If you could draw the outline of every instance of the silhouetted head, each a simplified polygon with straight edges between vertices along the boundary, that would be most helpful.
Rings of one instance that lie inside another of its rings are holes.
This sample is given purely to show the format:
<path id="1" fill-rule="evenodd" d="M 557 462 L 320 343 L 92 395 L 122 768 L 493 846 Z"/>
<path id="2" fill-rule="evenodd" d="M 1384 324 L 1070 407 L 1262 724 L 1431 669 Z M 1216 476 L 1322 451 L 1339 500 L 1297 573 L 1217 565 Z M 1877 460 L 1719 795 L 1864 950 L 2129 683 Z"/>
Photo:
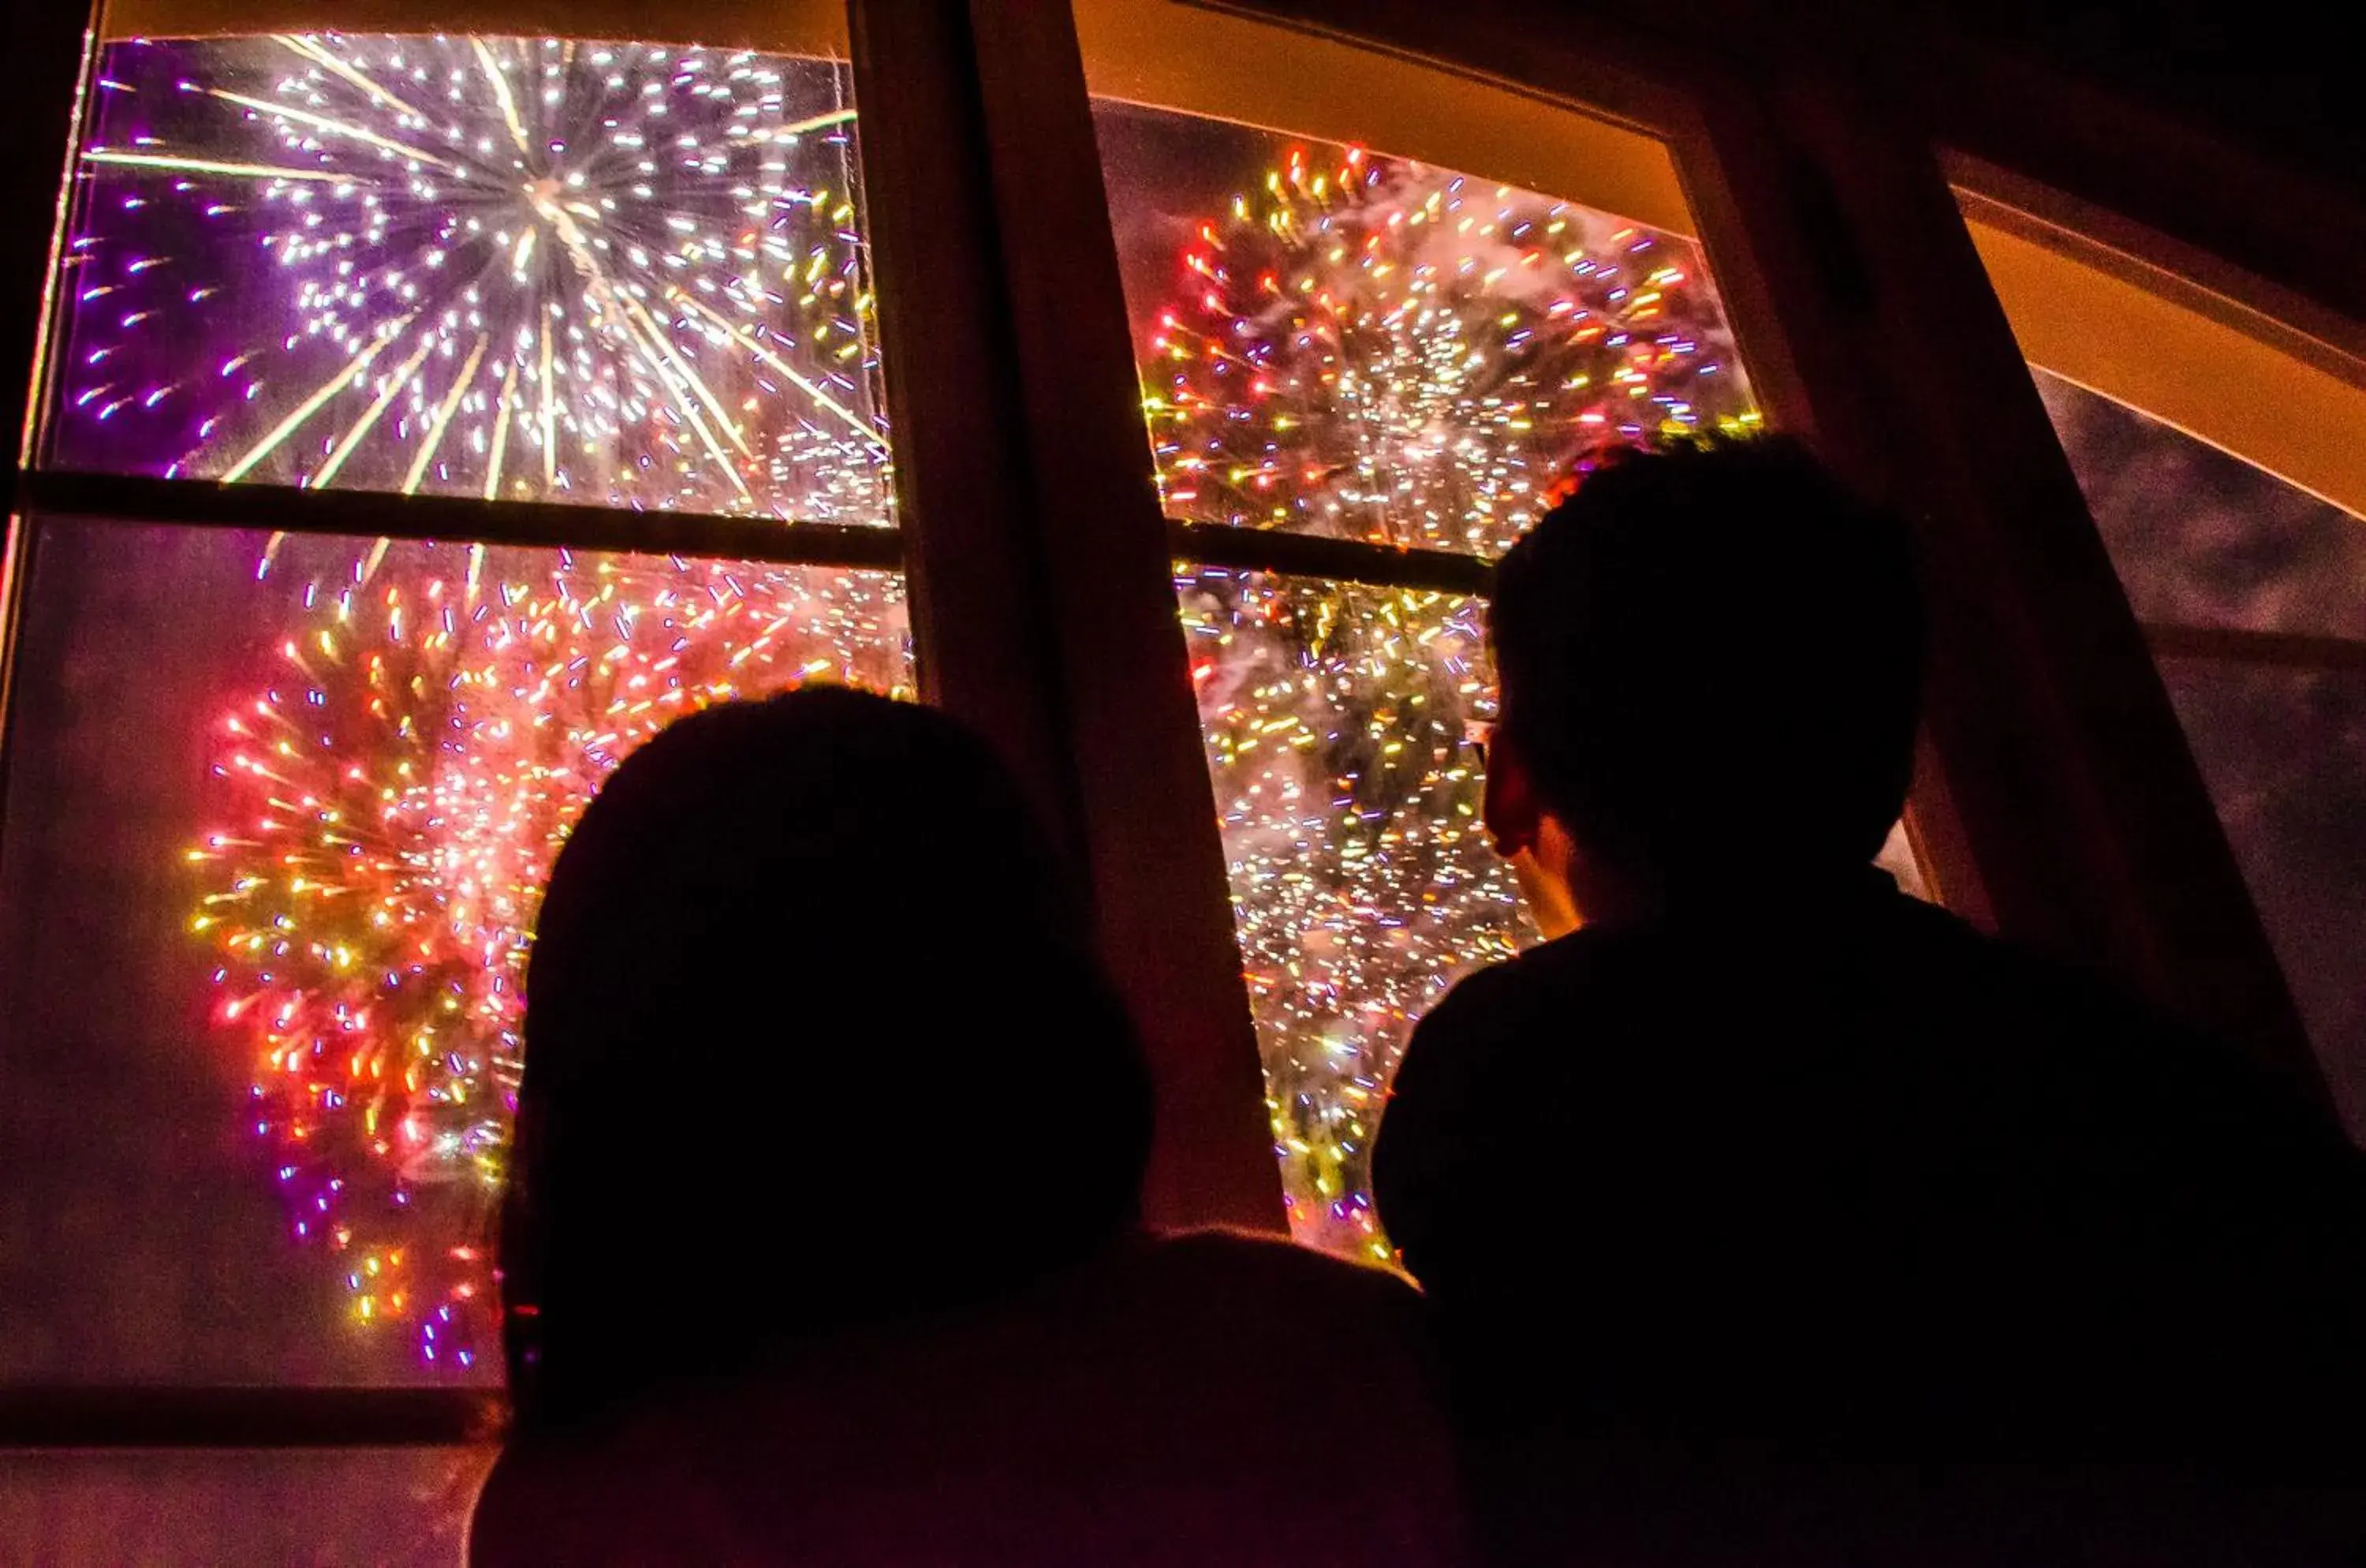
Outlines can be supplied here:
<path id="1" fill-rule="evenodd" d="M 817 1334 L 957 1306 L 1002 1292 L 1099 1250 L 1132 1224 L 1149 1140 L 1151 1099 L 1136 1038 L 1094 954 L 1077 889 L 1013 780 L 983 741 L 941 713 L 844 689 L 817 689 L 712 708 L 677 722 L 623 762 L 585 812 L 552 871 L 527 976 L 526 1060 L 502 1227 L 504 1326 L 519 1420 L 529 1427 L 585 1421 L 658 1384 L 726 1375 Z"/>
<path id="2" fill-rule="evenodd" d="M 1796 441 L 1763 438 L 1606 460 L 1499 563 L 1490 627 L 1503 697 L 1493 766 L 1509 771 L 1490 807 L 1491 821 L 1539 807 L 1564 824 L 1581 854 L 1662 902 L 1772 877 L 1811 876 L 1868 863 L 1901 809 L 1910 777 L 1924 658 L 1924 615 L 1910 542 L 1901 520 L 1855 496 Z"/>

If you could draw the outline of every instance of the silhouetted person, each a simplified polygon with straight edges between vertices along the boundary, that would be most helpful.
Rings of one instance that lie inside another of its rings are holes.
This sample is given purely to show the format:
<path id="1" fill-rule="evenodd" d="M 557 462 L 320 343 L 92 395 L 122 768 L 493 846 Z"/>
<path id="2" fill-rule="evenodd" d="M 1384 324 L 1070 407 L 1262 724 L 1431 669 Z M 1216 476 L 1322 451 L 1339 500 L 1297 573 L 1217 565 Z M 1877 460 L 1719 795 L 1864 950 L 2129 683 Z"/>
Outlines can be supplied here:
<path id="1" fill-rule="evenodd" d="M 1984 938 L 1869 865 L 1903 805 L 1918 716 L 1924 618 L 1903 525 L 1849 494 L 1796 444 L 1757 441 L 1606 463 L 1500 563 L 1490 621 L 1503 703 L 1489 750 L 1485 819 L 1552 941 L 1464 981 L 1420 1024 L 1401 1068 L 1375 1150 L 1380 1216 L 1430 1299 L 1448 1348 L 1473 1491 L 1505 1559 L 1624 1562 L 2263 1562 L 2345 1539 L 2343 1453 L 2356 1451 L 2360 1210 L 2357 1158 L 2329 1120 L 2235 1050 L 2180 1029 L 2060 964 Z"/>
<path id="2" fill-rule="evenodd" d="M 683 718 L 625 761 L 589 807 L 552 872 L 527 981 L 526 1055 L 502 1224 L 501 1287 L 515 1429 L 479 1503 L 469 1551 L 475 1564 L 1000 1564 L 1450 1561 L 1461 1532 L 1444 1430 L 1425 1393 L 1415 1297 L 1398 1280 L 1278 1243 L 1220 1233 L 1153 1240 L 1135 1219 L 1153 1106 L 1135 1033 L 1096 958 L 1067 870 L 987 746 L 940 713 L 844 690 L 814 690 Z"/>

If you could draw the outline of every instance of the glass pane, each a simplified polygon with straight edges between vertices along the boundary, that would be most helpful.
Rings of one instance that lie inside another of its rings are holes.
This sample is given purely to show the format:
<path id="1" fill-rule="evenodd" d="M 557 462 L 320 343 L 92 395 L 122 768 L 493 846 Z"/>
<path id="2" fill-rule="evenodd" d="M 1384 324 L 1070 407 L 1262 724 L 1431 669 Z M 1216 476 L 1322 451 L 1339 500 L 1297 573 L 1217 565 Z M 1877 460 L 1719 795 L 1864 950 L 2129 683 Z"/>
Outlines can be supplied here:
<path id="1" fill-rule="evenodd" d="M 2366 676 L 2339 656 L 2344 643 L 2366 643 L 2366 522 L 2161 421 L 2039 369 L 2035 380 L 2136 615 L 2150 625 L 2328 638 L 2318 669 L 2242 662 L 2239 644 L 2224 659 L 2163 658 L 2160 667 L 2226 832 L 2353 1136 L 2366 1144 L 2366 993 L 2355 955 L 2366 928 L 2366 840 L 2359 829 L 2366 761 Z"/>
<path id="2" fill-rule="evenodd" d="M 190 1564 L 300 1564 L 314 1568 L 456 1568 L 463 1561 L 467 1521 L 496 1451 L 489 1448 L 451 1449 L 0 1452 L 0 1561 L 57 1568 L 178 1568 Z"/>
<path id="3" fill-rule="evenodd" d="M 2366 668 L 2339 671 L 2250 666 L 2195 659 L 2166 659 L 2161 668 L 2188 738 L 2354 1139 L 2366 1144 L 2366 976 L 2359 957 L 2366 949 Z"/>
<path id="4" fill-rule="evenodd" d="M 1508 866 L 1495 856 L 1478 817 L 1482 776 L 1466 726 L 1493 716 L 1492 677 L 1484 658 L 1480 601 L 1425 591 L 1380 589 L 1206 568 L 1177 581 L 1293 1231 L 1304 1242 L 1369 1258 L 1391 1258 L 1369 1200 L 1369 1153 L 1388 1084 L 1414 1022 L 1470 967 L 1507 957 L 1533 936 Z"/>
<path id="5" fill-rule="evenodd" d="M 484 1234 L 519 1063 L 517 986 L 540 880 L 569 823 L 619 758 L 676 715 L 715 698 L 827 679 L 908 693 L 912 676 L 899 578 L 891 573 L 65 522 L 43 525 L 35 545 L 13 695 L 0 891 L 0 1380 L 351 1383 L 494 1376 Z M 657 1286 L 626 1265 L 620 1290 Z"/>
<path id="6" fill-rule="evenodd" d="M 825 60 L 548 38 L 333 34 L 123 39 L 105 45 L 77 169 L 46 459 L 65 468 L 874 524 L 888 522 L 885 431 L 876 393 L 846 71 Z"/>
<path id="7" fill-rule="evenodd" d="M 1679 236 L 1556 197 L 1356 147 L 1296 140 L 1222 120 L 1102 99 L 1095 107 L 1161 493 L 1171 518 L 1494 556 L 1524 533 L 1593 447 L 1750 424 L 1757 417 L 1696 246 Z"/>
<path id="8" fill-rule="evenodd" d="M 2039 369 L 2035 381 L 2138 617 L 2158 624 L 2366 639 L 2366 522 L 2160 421 Z"/>

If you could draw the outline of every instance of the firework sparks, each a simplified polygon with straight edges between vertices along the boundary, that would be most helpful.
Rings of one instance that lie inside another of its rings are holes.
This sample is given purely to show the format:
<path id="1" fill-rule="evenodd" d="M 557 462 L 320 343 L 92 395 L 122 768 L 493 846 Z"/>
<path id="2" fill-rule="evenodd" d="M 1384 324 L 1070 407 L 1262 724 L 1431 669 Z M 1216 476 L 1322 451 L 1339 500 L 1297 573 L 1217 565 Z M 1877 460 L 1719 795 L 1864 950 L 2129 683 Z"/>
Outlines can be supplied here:
<path id="1" fill-rule="evenodd" d="M 1323 156 L 1292 147 L 1256 191 L 1234 197 L 1228 214 L 1196 224 L 1172 301 L 1146 321 L 1142 361 L 1163 495 L 1170 515 L 1192 521 L 1307 531 L 1399 545 L 1497 555 L 1535 522 L 1551 488 L 1587 447 L 1754 423 L 1713 296 L 1688 243 L 1568 203 L 1346 148 Z"/>
<path id="2" fill-rule="evenodd" d="M 371 552 L 340 578 L 307 588 L 308 616 L 279 645 L 280 678 L 222 717 L 217 773 L 231 823 L 188 852 L 205 886 L 191 926 L 217 953 L 218 1021 L 254 1061 L 253 1126 L 272 1150 L 297 1237 L 331 1249 L 359 1321 L 407 1325 L 425 1361 L 465 1371 L 485 1348 L 490 1271 L 483 1247 L 521 1065 L 519 986 L 543 879 L 570 824 L 620 759 L 679 715 L 715 701 L 827 679 L 908 692 L 910 675 L 896 578 L 882 574 L 412 545 Z"/>
<path id="3" fill-rule="evenodd" d="M 287 36 L 109 45 L 73 247 L 68 383 L 56 438 L 67 464 L 213 478 L 884 523 L 886 442 L 876 402 L 844 79 L 828 63 L 746 53 L 513 37 Z"/>
<path id="4" fill-rule="evenodd" d="M 1479 601 L 1422 590 L 1380 589 L 1205 569 L 1178 581 L 1251 1000 L 1262 1043 L 1270 1113 L 1294 1229 L 1301 1240 L 1369 1258 L 1392 1257 L 1370 1207 L 1369 1153 L 1386 1089 L 1415 1021 L 1470 967 L 1508 957 L 1532 937 L 1509 869 L 1489 848 L 1478 817 L 1481 773 L 1466 727 L 1493 715 Z"/>
<path id="5" fill-rule="evenodd" d="M 1194 221 L 1165 305 L 1136 321 L 1160 485 L 1170 516 L 1494 556 L 1526 532 L 1594 448 L 1755 423 L 1699 261 L 1687 243 L 1573 205 L 1347 149 L 1286 149 L 1256 190 L 1235 197 L 1223 216 Z M 1371 1259 L 1393 1257 L 1370 1205 L 1369 1155 L 1387 1087 L 1414 1023 L 1470 967 L 1508 957 L 1535 934 L 1478 821 L 1482 773 L 1465 728 L 1493 714 L 1480 601 L 1450 595 L 1205 569 L 1177 581 L 1287 1199 L 1301 1240 Z"/>

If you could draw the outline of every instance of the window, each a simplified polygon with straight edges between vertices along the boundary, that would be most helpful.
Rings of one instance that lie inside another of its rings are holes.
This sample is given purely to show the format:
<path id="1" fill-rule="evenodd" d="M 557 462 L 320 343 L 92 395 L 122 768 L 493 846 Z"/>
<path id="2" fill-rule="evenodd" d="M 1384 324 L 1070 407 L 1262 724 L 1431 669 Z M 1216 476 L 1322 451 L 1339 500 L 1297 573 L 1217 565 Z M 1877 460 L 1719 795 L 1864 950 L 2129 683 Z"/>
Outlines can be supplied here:
<path id="1" fill-rule="evenodd" d="M 1478 600 L 1432 590 L 1369 587 L 1289 575 L 1205 568 L 1177 578 L 1250 994 L 1264 1049 L 1268 1100 L 1296 1235 L 1338 1251 L 1387 1256 L 1369 1192 L 1369 1154 L 1391 1075 L 1415 1022 L 1463 971 L 1509 956 L 1533 936 L 1507 866 L 1492 853 L 1478 818 L 1481 769 L 1466 726 L 1493 715 Z"/>
<path id="2" fill-rule="evenodd" d="M 0 1559 L 453 1562 L 500 1399 L 482 1238 L 518 1064 L 516 987 L 539 874 L 589 790 L 667 716 L 715 697 L 831 679 L 940 701 L 990 728 L 1090 858 L 1123 986 L 1183 1005 L 1146 1008 L 1166 1122 L 1151 1190 L 1179 1219 L 1270 1204 L 1243 1057 L 1189 1055 L 1240 1024 L 1209 834 L 1219 829 L 1290 1224 L 1310 1244 L 1385 1261 L 1366 1168 L 1380 1101 L 1413 1021 L 1460 975 L 1533 935 L 1478 823 L 1487 571 L 1597 444 L 1739 427 L 1827 396 L 1843 370 L 1909 362 L 1917 344 L 1810 297 L 1790 252 L 1896 270 L 1892 251 L 1804 231 L 1789 168 L 1741 154 L 1730 126 L 1773 125 L 1715 37 L 1680 29 L 1732 111 L 1709 127 L 1684 80 L 1615 62 L 1598 117 L 1585 39 L 1538 40 L 1524 16 L 1376 46 L 1173 0 L 1076 0 L 1095 147 L 1061 33 L 1019 0 L 936 9 L 863 0 L 723 0 L 674 20 L 637 1 L 107 0 L 92 38 L 0 590 Z M 2271 593 L 2148 538 L 2115 537 L 2180 705 L 2323 1040 L 2357 1027 L 2338 961 L 2358 923 L 2354 801 L 2259 760 L 2296 735 L 2353 775 L 2364 699 L 2342 579 L 2366 493 L 2349 449 L 2294 434 L 2352 427 L 2343 378 L 2269 329 L 2192 309 L 2114 313 L 1981 230 L 2030 359 L 2114 400 L 2074 419 L 2075 390 L 2047 389 L 2110 529 L 2112 464 L 2184 440 L 2075 430 L 2144 409 L 2345 510 L 2286 500 Z M 1127 310 L 1121 320 L 1094 211 L 1019 199 L 1041 166 L 1076 194 L 1098 151 Z M 1983 871 L 2026 852 L 1989 796 L 1946 820 Z M 1707 268 L 1689 188 L 1763 378 L 1753 392 Z M 61 28 L 19 75 L 62 100 L 76 65 Z M 1200 798 L 1180 703 L 1188 666 L 1211 795 Z M 17 211 L 41 209 L 57 166 L 15 173 Z M 1205 898 L 1157 882 L 1188 845 Z M 1489 75 L 1487 35 L 1538 70 Z M 1801 321 L 1856 355 L 1798 355 Z M 1921 889 L 1902 831 L 1882 862 Z"/>
<path id="3" fill-rule="evenodd" d="M 2366 417 L 2366 368 L 2338 349 L 2160 266 L 2030 212 L 2045 196 L 2015 188 L 2016 205 L 1966 194 L 1971 229 L 2169 693 L 2336 1100 L 2354 1137 L 2366 1142 L 2366 1002 L 2353 954 L 2366 930 L 2366 838 L 2360 835 L 2366 733 L 2366 481 L 2355 443 L 2327 438 Z"/>
<path id="4" fill-rule="evenodd" d="M 10 1084 L 0 1131 L 16 1179 L 0 1197 L 0 1293 L 11 1321 L 0 1387 L 75 1411 L 70 1390 L 161 1389 L 225 1412 L 315 1389 L 350 1441 L 461 1444 L 501 1371 L 489 1235 L 521 1057 L 519 989 L 542 876 L 576 815 L 615 762 L 674 716 L 711 701 L 827 680 L 914 694 L 847 73 L 828 33 L 781 48 L 502 31 L 310 32 L 321 17 L 236 18 L 155 0 L 113 9 L 96 50 L 57 272 L 45 395 L 18 532 L 0 878 L 0 1066 Z M 469 1446 L 280 1450 L 265 1447 L 15 1454 L 0 1463 L 9 1558 L 64 1562 L 109 1554 L 450 1562 L 488 1455 Z"/>
<path id="5" fill-rule="evenodd" d="M 826 678 L 909 690 L 908 656 L 893 574 L 807 566 L 108 523 L 45 515 L 33 541 L 12 731 L 6 959 L 28 993 L 65 1007 L 49 1029 L 17 1014 L 11 1066 L 97 1095 L 108 1158 L 117 1208 L 64 1224 L 30 1191 L 16 1195 L 10 1260 L 23 1287 L 121 1304 L 12 1338 L 17 1377 L 255 1381 L 486 1375 L 484 1225 L 517 1065 L 518 980 L 538 881 L 568 823 L 618 758 L 676 713 L 713 698 Z M 580 502 L 634 511 L 758 514 L 778 530 L 889 522 L 843 69 L 825 61 L 687 47 L 483 35 L 285 34 L 109 40 L 101 48 L 66 247 L 45 460 L 54 468 L 482 499 L 492 532 L 506 502 Z M 211 1236 L 250 1215 L 224 1189 L 261 1183 L 323 1290 L 240 1304 L 273 1277 Z M 155 1314 L 129 1280 L 75 1278 L 110 1258 L 190 1259 L 196 1314 Z M 44 1110 L 17 1134 L 35 1144 L 63 1130 Z M 185 1211 L 140 1200 L 151 1190 L 192 1195 Z"/>
<path id="6" fill-rule="evenodd" d="M 885 521 L 884 449 L 873 397 L 846 78 L 830 62 L 736 51 L 546 38 L 286 34 L 113 40 L 102 48 L 81 163 L 78 212 L 62 271 L 66 298 L 48 458 L 61 468 L 216 479 L 868 523 Z"/>
<path id="7" fill-rule="evenodd" d="M 1173 518 L 1493 557 L 1529 526 L 1590 446 L 1752 423 L 1747 390 L 1696 251 L 1681 238 L 1570 202 L 1348 145 L 1309 143 L 1136 106 L 1104 104 L 1098 118 L 1120 226 L 1162 495 Z"/>
<path id="8" fill-rule="evenodd" d="M 1483 643 L 1483 562 L 1512 546 L 1599 446 L 1749 428 L 1759 419 L 1662 149 L 1651 139 L 1318 40 L 1161 6 L 1086 0 L 1077 12 L 1129 307 L 1155 476 L 1182 560 L 1177 581 L 1290 1221 L 1301 1240 L 1368 1259 L 1393 1257 L 1370 1204 L 1369 1159 L 1388 1084 L 1414 1022 L 1464 972 L 1509 956 L 1536 935 L 1477 818 L 1482 774 L 1468 728 L 1493 711 Z M 1432 150 L 1648 207 L 1656 224 L 1420 158 Z M 1194 62 L 1253 57 L 1300 67 L 1222 77 Z M 1254 129 L 1306 116 L 1324 138 Z"/>
<path id="9" fill-rule="evenodd" d="M 498 1376 L 487 1231 L 518 1065 L 519 986 L 538 886 L 568 826 L 616 761 L 673 716 L 707 700 L 826 679 L 909 689 L 897 580 L 879 571 L 62 520 L 45 522 L 35 541 L 14 695 L 8 834 L 0 861 L 0 984 L 11 994 L 5 1123 L 18 1168 L 56 1177 L 12 1182 L 0 1201 L 0 1280 L 19 1326 L 0 1356 L 0 1375 L 19 1382 L 477 1382 Z"/>
<path id="10" fill-rule="evenodd" d="M 2148 416 L 2040 370 L 2038 384 L 2158 659 L 2160 671 L 2352 1134 L 2366 1141 L 2366 993 L 2358 985 L 2355 954 L 2366 931 L 2366 522 Z"/>

